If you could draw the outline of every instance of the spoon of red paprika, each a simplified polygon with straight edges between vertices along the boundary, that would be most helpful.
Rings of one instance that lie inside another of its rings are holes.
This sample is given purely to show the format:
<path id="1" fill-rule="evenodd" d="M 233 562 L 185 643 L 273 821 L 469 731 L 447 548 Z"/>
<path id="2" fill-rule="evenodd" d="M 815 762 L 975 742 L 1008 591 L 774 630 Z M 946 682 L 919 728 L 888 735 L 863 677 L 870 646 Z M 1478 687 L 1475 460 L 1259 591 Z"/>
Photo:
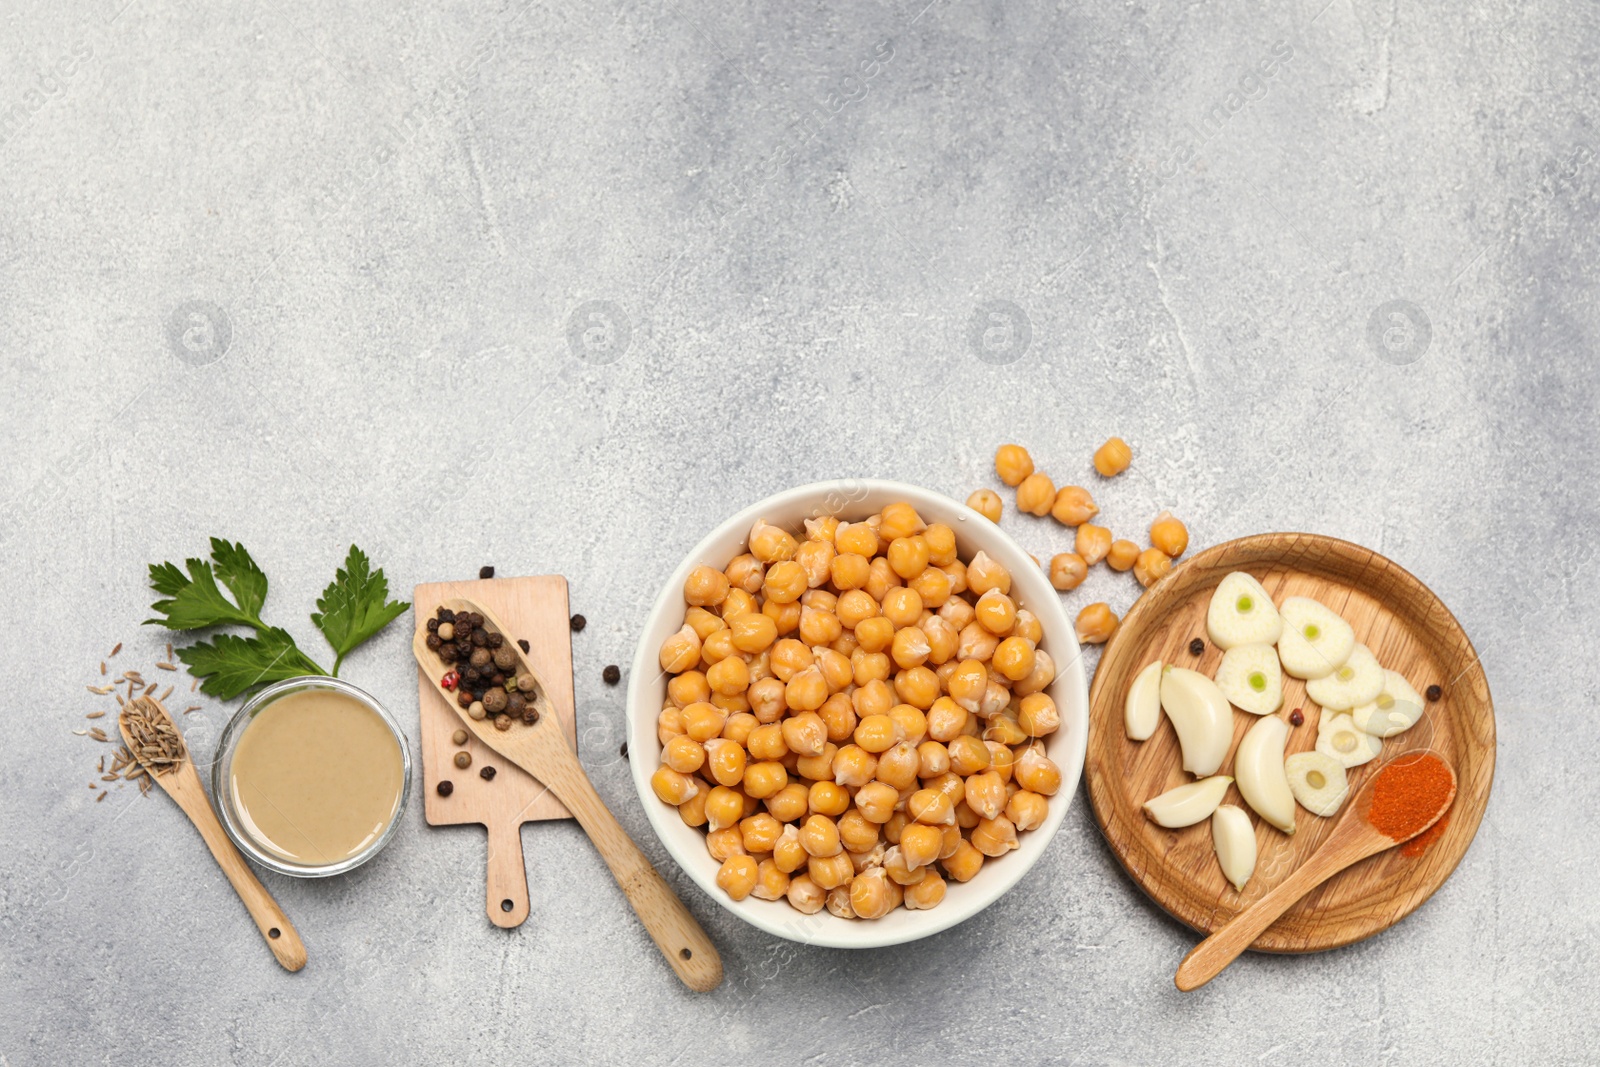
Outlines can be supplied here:
<path id="1" fill-rule="evenodd" d="M 1290 906 L 1332 876 L 1359 861 L 1423 834 L 1447 812 L 1456 794 L 1456 776 L 1449 764 L 1432 751 L 1406 752 L 1383 765 L 1353 798 L 1327 838 L 1311 857 L 1282 882 L 1193 949 L 1178 966 L 1175 982 L 1180 991 L 1194 990 L 1212 979 L 1248 948 Z"/>

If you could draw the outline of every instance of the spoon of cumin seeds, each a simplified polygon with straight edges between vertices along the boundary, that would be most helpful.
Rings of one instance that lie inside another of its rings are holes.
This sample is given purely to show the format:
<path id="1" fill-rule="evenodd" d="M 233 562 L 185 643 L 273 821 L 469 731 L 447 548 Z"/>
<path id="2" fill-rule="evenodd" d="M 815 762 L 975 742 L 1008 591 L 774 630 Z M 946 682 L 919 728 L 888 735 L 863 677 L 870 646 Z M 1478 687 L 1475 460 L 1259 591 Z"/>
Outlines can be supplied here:
<path id="1" fill-rule="evenodd" d="M 278 962 L 291 972 L 300 970 L 306 963 L 306 951 L 292 924 L 243 859 L 222 828 L 206 794 L 182 738 L 166 709 L 154 698 L 141 696 L 126 704 L 119 714 L 119 726 L 124 742 L 157 785 L 167 792 L 194 824 L 250 914 Z"/>

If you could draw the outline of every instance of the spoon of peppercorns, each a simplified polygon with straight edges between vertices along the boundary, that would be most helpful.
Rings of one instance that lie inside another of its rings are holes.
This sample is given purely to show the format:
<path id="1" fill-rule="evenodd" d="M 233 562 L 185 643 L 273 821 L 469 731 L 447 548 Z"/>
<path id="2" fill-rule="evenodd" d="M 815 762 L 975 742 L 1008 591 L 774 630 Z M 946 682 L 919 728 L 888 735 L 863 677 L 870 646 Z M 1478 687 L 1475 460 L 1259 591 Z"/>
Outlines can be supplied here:
<path id="1" fill-rule="evenodd" d="M 421 669 L 460 716 L 466 727 L 485 745 L 538 779 L 565 805 L 586 832 L 664 957 L 685 984 L 701 993 L 716 988 L 723 978 L 720 957 L 702 927 L 629 837 L 596 793 L 552 710 L 543 685 L 494 615 L 468 600 L 446 600 L 434 618 L 427 620 L 414 637 L 413 650 Z"/>

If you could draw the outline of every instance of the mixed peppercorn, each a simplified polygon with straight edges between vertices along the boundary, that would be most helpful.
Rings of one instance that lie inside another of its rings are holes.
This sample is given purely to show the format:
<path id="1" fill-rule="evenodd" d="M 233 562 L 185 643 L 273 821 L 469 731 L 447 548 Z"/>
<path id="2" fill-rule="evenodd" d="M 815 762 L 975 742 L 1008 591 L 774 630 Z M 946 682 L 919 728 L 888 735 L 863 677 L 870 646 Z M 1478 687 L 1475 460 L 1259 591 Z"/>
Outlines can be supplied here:
<path id="1" fill-rule="evenodd" d="M 455 692 L 457 703 L 475 720 L 492 719 L 497 729 L 508 730 L 514 720 L 533 725 L 539 716 L 534 697 L 536 682 L 532 674 L 519 669 L 519 658 L 502 634 L 486 630 L 484 617 L 476 612 L 457 612 L 440 606 L 434 618 L 428 620 L 426 643 L 448 669 L 439 683 L 446 689 Z"/>

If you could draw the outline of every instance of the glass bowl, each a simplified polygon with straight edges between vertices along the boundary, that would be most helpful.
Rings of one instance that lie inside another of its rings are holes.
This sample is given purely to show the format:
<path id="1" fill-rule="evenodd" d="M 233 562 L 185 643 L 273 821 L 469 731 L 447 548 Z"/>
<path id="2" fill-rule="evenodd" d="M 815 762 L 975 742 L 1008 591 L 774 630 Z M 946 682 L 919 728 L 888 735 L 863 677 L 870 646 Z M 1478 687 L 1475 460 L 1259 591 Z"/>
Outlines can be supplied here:
<path id="1" fill-rule="evenodd" d="M 211 769 L 213 797 L 224 829 L 237 848 L 261 866 L 293 877 L 314 878 L 333 876 L 355 869 L 381 851 L 394 835 L 406 807 L 411 790 L 412 762 L 405 734 L 395 720 L 376 698 L 350 683 L 328 676 L 302 676 L 275 683 L 258 692 L 240 708 L 223 730 Z M 259 712 L 286 695 L 317 690 L 335 692 L 354 699 L 375 713 L 392 734 L 398 746 L 402 764 L 401 785 L 398 799 L 386 826 L 365 848 L 334 863 L 314 864 L 296 862 L 266 847 L 251 833 L 231 788 L 232 764 L 244 732 Z"/>

